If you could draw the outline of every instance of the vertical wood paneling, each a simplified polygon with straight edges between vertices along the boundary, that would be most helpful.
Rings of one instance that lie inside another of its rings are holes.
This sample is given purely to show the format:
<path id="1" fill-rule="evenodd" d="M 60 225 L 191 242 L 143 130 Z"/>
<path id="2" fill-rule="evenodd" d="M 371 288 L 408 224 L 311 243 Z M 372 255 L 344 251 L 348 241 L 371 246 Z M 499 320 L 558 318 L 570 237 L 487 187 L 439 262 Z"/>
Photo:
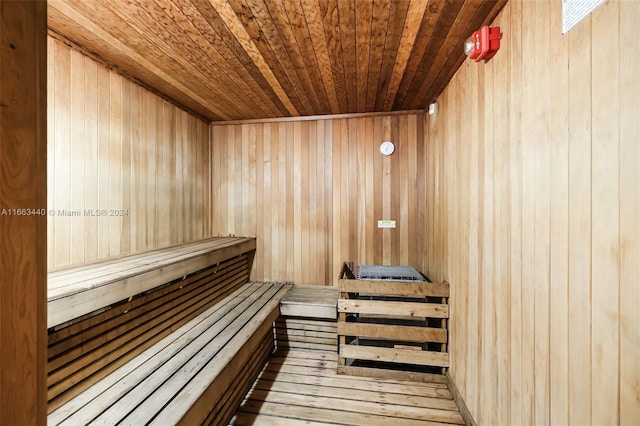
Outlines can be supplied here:
<path id="1" fill-rule="evenodd" d="M 420 189 L 426 187 L 426 170 L 417 152 L 425 145 L 422 115 L 383 116 L 244 124 L 212 125 L 212 164 L 227 167 L 228 172 L 213 173 L 212 195 L 218 207 L 211 211 L 214 235 L 239 234 L 258 237 L 257 260 L 252 279 L 272 281 L 289 281 L 301 284 L 332 285 L 337 279 L 342 262 L 411 264 L 421 271 L 425 245 L 418 237 L 424 226 L 418 219 L 423 206 L 418 204 Z M 383 157 L 378 150 L 383 140 L 393 140 L 397 150 L 391 157 Z M 377 222 L 380 218 L 397 220 L 397 229 L 377 229 Z M 216 199 L 219 188 L 227 188 L 227 196 Z M 261 178 L 245 177 L 253 169 Z M 239 228 L 239 218 L 248 218 Z"/>
<path id="2" fill-rule="evenodd" d="M 47 77 L 47 11 L 45 2 L 5 2 L 0 3 L 0 250 L 2 262 L 0 273 L 0 418 L 3 425 L 46 425 L 46 364 L 47 346 L 46 323 L 46 247 L 47 229 L 45 216 L 27 211 L 45 209 L 47 200 L 46 184 L 48 163 L 47 137 L 48 113 L 46 105 Z"/>
<path id="3" fill-rule="evenodd" d="M 84 136 L 85 132 L 84 107 L 84 90 L 85 68 L 84 57 L 81 53 L 71 50 L 70 55 L 70 67 L 69 71 L 70 87 L 70 100 L 69 104 L 70 114 L 70 129 L 69 148 L 70 162 L 79 166 L 68 169 L 70 176 L 69 206 L 73 210 L 79 210 L 85 203 L 85 193 L 84 189 L 85 179 L 85 141 Z M 70 250 L 70 263 L 75 264 L 80 263 L 84 257 L 85 222 L 77 223 L 78 232 L 70 234 L 70 247 L 77 247 Z"/>
<path id="4" fill-rule="evenodd" d="M 84 204 L 90 206 L 98 206 L 99 195 L 98 190 L 99 165 L 99 129 L 98 122 L 99 118 L 98 83 L 98 63 L 84 57 L 84 109 L 81 113 L 84 119 L 84 151 L 83 155 L 84 169 L 90 172 L 85 172 L 84 179 L 80 184 L 84 193 Z M 84 248 L 83 255 L 87 258 L 94 259 L 98 257 L 98 217 L 88 217 L 84 224 L 83 244 Z M 55 200 L 52 196 L 48 204 L 52 206 Z M 49 256 L 49 262 L 50 268 L 52 259 L 50 251 Z M 57 43 L 50 39 L 51 46 Z M 55 143 L 50 142 L 49 146 L 56 146 Z M 48 54 L 52 59 L 55 55 Z M 56 141 L 53 137 L 49 141 Z M 54 241 L 51 237 L 48 241 Z M 55 111 L 55 107 L 50 109 Z"/>
<path id="5" fill-rule="evenodd" d="M 549 251 L 550 270 L 549 274 L 550 288 L 549 344 L 550 424 L 569 424 L 569 390 L 568 369 L 565 364 L 569 356 L 569 308 L 570 304 L 568 287 L 569 223 L 569 75 L 567 71 L 569 64 L 568 47 L 569 41 L 566 36 L 558 40 L 554 38 L 550 46 L 550 92 L 557 94 L 550 103 L 550 157 L 550 206 L 550 242 Z M 562 17 L 557 13 L 549 13 L 550 28 L 556 28 L 561 25 Z"/>
<path id="6" fill-rule="evenodd" d="M 608 41 L 601 40 L 605 33 L 611 31 L 612 22 L 618 27 L 619 17 L 619 2 L 607 2 L 592 18 L 592 78 L 595 83 L 592 92 L 592 101 L 594 108 L 592 115 L 592 220 L 593 228 L 591 244 L 593 261 L 591 270 L 592 338 L 592 366 L 606 366 L 606 368 L 594 368 L 592 372 L 592 424 L 619 424 L 619 410 L 611 410 L 611 406 L 619 406 L 619 380 L 622 373 L 619 369 L 619 296 L 620 265 L 619 260 L 619 207 L 621 196 L 619 189 L 619 175 L 615 171 L 620 167 L 619 148 L 620 78 L 620 61 L 619 38 L 614 36 Z M 597 285 L 606 281 L 607 285 Z"/>
<path id="7" fill-rule="evenodd" d="M 532 151 L 534 158 L 534 197 L 535 201 L 534 218 L 534 331 L 534 424 L 549 425 L 549 417 L 550 394 L 549 385 L 549 274 L 550 212 L 550 135 L 549 131 L 551 99 L 546 96 L 540 96 L 540 92 L 550 94 L 549 51 L 549 15 L 551 7 L 543 2 L 536 2 L 534 11 L 535 23 L 535 50 L 532 66 L 533 76 L 536 82 L 535 88 L 537 92 L 532 99 L 531 120 L 535 124 L 533 137 L 537 140 L 537 146 Z"/>
<path id="8" fill-rule="evenodd" d="M 58 41 L 49 38 L 48 62 L 49 66 L 48 114 L 51 118 L 49 137 L 48 209 L 54 212 L 48 216 L 48 266 L 50 270 L 204 238 L 210 235 L 209 199 L 213 196 L 208 175 L 210 157 L 209 126 L 201 121 Z M 105 209 L 108 215 L 99 217 L 86 212 Z M 110 210 L 127 210 L 124 216 L 109 215 Z"/>
<path id="9" fill-rule="evenodd" d="M 637 72 L 640 67 L 640 58 L 636 54 L 638 43 L 635 30 L 640 19 L 640 8 L 632 2 L 626 1 L 620 3 L 620 30 L 619 34 L 620 52 L 620 163 L 619 171 L 620 193 L 620 287 L 619 291 L 620 303 L 620 381 L 619 385 L 620 403 L 620 424 L 632 424 L 640 418 L 640 334 L 640 310 L 637 305 L 640 298 L 640 286 L 638 282 L 640 275 L 640 201 L 640 144 L 638 140 L 637 126 L 640 109 L 640 82 Z"/>
<path id="10" fill-rule="evenodd" d="M 510 105 L 508 118 L 509 124 L 510 155 L 509 162 L 510 198 L 509 215 L 510 233 L 510 254 L 509 258 L 510 276 L 510 316 L 509 377 L 511 393 L 508 397 L 510 405 L 510 424 L 524 424 L 522 408 L 523 401 L 522 394 L 522 346 L 523 342 L 522 329 L 522 267 L 523 263 L 522 252 L 522 221 L 523 217 L 522 166 L 522 128 L 521 113 L 523 106 L 523 71 L 520 65 L 523 57 L 522 48 L 522 25 L 523 19 L 521 2 L 513 2 L 503 13 L 510 14 L 509 33 L 509 63 L 505 66 L 509 67 L 510 81 L 509 95 Z"/>
<path id="11" fill-rule="evenodd" d="M 108 178 L 108 186 L 104 190 L 109 194 L 105 201 L 105 210 L 120 209 L 122 205 L 122 136 L 122 92 L 123 78 L 114 73 L 109 73 L 109 111 L 108 120 L 109 130 L 108 153 L 109 157 Z M 116 257 L 120 251 L 122 218 L 108 215 L 104 224 L 105 236 L 109 241 L 109 257 Z M 70 170 L 82 167 L 81 163 L 72 159 L 68 166 Z M 70 218 L 70 227 L 76 219 Z M 71 259 L 70 264 L 76 264 L 81 262 L 75 262 Z M 75 234 L 71 228 L 70 235 Z M 64 144 L 63 139 L 58 142 Z"/>
<path id="12" fill-rule="evenodd" d="M 54 173 L 53 181 L 48 181 L 48 185 L 54 193 L 54 202 L 71 207 L 71 190 L 70 173 L 68 165 L 70 161 L 70 110 L 71 102 L 70 89 L 71 67 L 70 63 L 71 51 L 60 43 L 55 42 L 55 48 L 47 52 L 54 55 L 54 67 L 53 71 L 55 80 L 53 88 L 49 89 L 50 98 L 56 99 L 64 108 L 54 109 L 54 122 L 49 124 L 54 130 L 54 140 L 66 140 L 64 144 L 52 144 L 54 152 L 52 160 Z M 70 253 L 71 241 L 71 233 L 69 227 L 70 218 L 57 215 L 48 219 L 48 226 L 53 228 L 54 239 L 60 241 L 59 251 L 50 250 L 52 246 L 48 245 L 48 258 L 56 264 L 64 265 L 71 263 Z M 50 262 L 49 267 L 53 266 Z"/>
<path id="13" fill-rule="evenodd" d="M 508 219 L 509 215 L 510 197 L 509 162 L 510 152 L 509 125 L 494 127 L 494 138 L 496 145 L 494 153 L 494 167 L 496 171 L 494 188 L 495 224 L 495 253 L 494 257 L 495 273 L 495 302 L 497 306 L 506 306 L 502 320 L 497 321 L 497 313 L 501 311 L 495 308 L 497 325 L 496 330 L 496 387 L 501 390 L 510 388 L 509 373 L 509 352 L 510 308 L 510 285 L 500 285 L 509 281 L 510 228 Z M 509 69 L 507 65 L 510 59 L 506 55 L 496 58 L 494 77 L 494 101 L 500 99 L 509 99 L 509 92 L 511 88 Z M 497 393 L 494 404 L 495 410 L 494 419 L 497 424 L 511 424 L 509 395 L 505 393 Z M 510 102 L 494 102 L 494 122 L 501 117 L 507 117 L 510 109 Z M 507 10 L 503 15 L 499 17 L 498 23 L 505 33 L 511 33 L 510 20 L 510 14 Z"/>
<path id="14" fill-rule="evenodd" d="M 496 229 L 494 203 L 496 175 L 496 170 L 498 165 L 494 164 L 494 152 L 497 148 L 497 144 L 494 138 L 494 131 L 497 127 L 490 124 L 494 122 L 494 103 L 495 66 L 484 68 L 484 74 L 480 76 L 480 84 L 484 90 L 482 110 L 483 115 L 479 122 L 483 125 L 481 174 L 482 190 L 478 192 L 482 199 L 481 244 L 482 259 L 480 279 L 482 283 L 482 290 L 479 296 L 482 304 L 481 308 L 483 313 L 480 317 L 481 360 L 480 367 L 483 372 L 479 379 L 487 381 L 491 388 L 497 389 L 497 368 L 495 355 L 497 338 L 496 318 L 498 314 L 497 309 L 497 295 L 495 277 L 495 247 Z M 497 410 L 496 403 L 497 393 L 492 393 L 479 400 L 479 418 L 486 419 L 487 424 L 496 423 L 495 415 Z M 453 180 L 446 183 L 448 198 L 457 186 Z M 447 253 L 455 253 L 457 245 L 450 242 L 455 239 L 450 237 Z M 455 219 L 451 213 L 449 217 L 452 223 L 457 223 L 461 215 L 456 208 Z M 447 167 L 448 154 L 445 150 L 444 166 Z M 459 266 L 448 262 L 450 270 Z M 459 98 L 453 97 L 451 104 L 455 105 Z M 445 233 L 454 237 L 457 233 L 446 232 L 447 226 Z M 458 295 L 462 294 L 464 289 L 458 289 Z M 449 211 L 451 211 L 451 204 L 456 205 L 450 201 Z M 450 173 L 456 173 L 454 168 Z M 456 137 L 455 132 L 452 137 Z M 473 320 L 469 319 L 465 323 Z"/>
<path id="15" fill-rule="evenodd" d="M 391 158 L 384 156 L 381 158 L 382 162 L 382 186 L 382 215 L 381 219 L 391 219 L 391 206 L 388 200 L 390 200 L 392 191 L 391 178 Z M 392 246 L 392 232 L 387 229 L 382 229 L 382 264 L 392 264 L 391 250 Z M 384 117 L 382 120 L 382 132 L 384 141 L 391 141 L 391 133 L 390 129 L 391 125 L 391 117 Z M 343 162 L 346 161 L 344 153 L 342 154 Z M 387 203 L 383 201 L 387 199 Z"/>
<path id="16" fill-rule="evenodd" d="M 296 204 L 298 204 L 300 199 L 295 197 L 295 189 L 299 182 L 294 180 L 294 173 L 295 167 L 288 166 L 295 164 L 294 156 L 295 150 L 294 139 L 295 126 L 300 123 L 294 123 L 294 125 L 285 127 L 285 132 L 284 144 L 280 145 L 283 152 L 282 158 L 287 166 L 283 167 L 285 178 L 282 182 L 284 186 L 284 193 L 291 194 L 291 188 L 294 192 L 294 196 L 286 198 L 286 215 L 281 215 L 282 226 L 286 231 L 285 245 L 281 251 L 285 256 L 286 262 L 284 268 L 286 271 L 286 282 L 295 282 L 295 276 L 300 274 L 300 269 L 294 267 L 296 246 L 295 241 L 296 237 L 294 227 L 295 221 L 294 217 L 296 210 Z M 281 239 L 281 248 L 283 242 Z"/>
<path id="17" fill-rule="evenodd" d="M 55 55 L 50 53 L 55 51 L 56 45 L 54 39 L 47 37 L 47 65 L 47 92 L 55 92 L 55 84 L 56 78 L 55 69 Z M 54 162 L 55 154 L 55 146 L 51 143 L 47 143 L 47 182 L 55 182 L 55 166 Z M 47 141 L 54 140 L 55 136 L 55 110 L 52 108 L 47 108 Z M 52 205 L 54 200 L 55 186 L 47 185 L 47 205 Z M 47 241 L 52 241 L 54 237 L 54 230 L 52 226 L 47 226 Z M 90 116 L 93 108 L 94 116 L 97 115 L 97 103 L 92 107 L 88 105 L 88 116 Z M 49 256 L 48 263 L 48 267 L 51 263 L 52 259 Z M 93 241 L 97 237 L 93 234 Z"/>
<path id="18" fill-rule="evenodd" d="M 569 34 L 569 213 L 570 218 L 569 227 L 569 298 L 571 302 L 569 309 L 569 352 L 573 358 L 569 366 L 569 418 L 576 424 L 589 424 L 591 420 L 591 288 L 590 274 L 592 259 L 590 246 L 592 229 L 591 216 L 591 113 L 592 109 L 591 92 L 593 84 L 590 73 L 583 71 L 591 67 L 591 16 L 587 18 Z"/>
<path id="19" fill-rule="evenodd" d="M 538 139 L 535 134 L 537 123 L 530 106 L 536 102 L 537 95 L 535 84 L 523 84 L 522 100 L 523 104 L 522 115 L 522 196 L 523 200 L 522 213 L 522 348 L 521 356 L 522 360 L 521 368 L 522 386 L 520 391 L 522 395 L 522 416 L 523 424 L 534 424 L 535 402 L 535 297 L 536 284 L 534 280 L 535 268 L 535 185 L 536 179 L 535 172 L 536 146 Z M 528 25 L 535 12 L 536 2 L 522 1 L 522 46 L 533 46 L 535 41 L 534 25 Z M 522 62 L 514 66 L 522 67 L 523 82 L 534 81 L 536 77 L 534 63 L 523 55 Z"/>
<path id="20" fill-rule="evenodd" d="M 640 393 L 638 267 L 640 260 L 638 146 L 637 126 L 640 92 L 637 77 L 638 40 L 631 25 L 640 15 L 640 3 L 632 1 L 608 1 L 566 35 L 561 35 L 561 2 L 512 0 L 494 22 L 504 30 L 502 49 L 489 64 L 465 62 L 438 100 L 438 114 L 427 117 L 427 198 L 426 202 L 427 258 L 429 273 L 451 282 L 451 373 L 478 424 L 633 424 L 637 422 Z"/>

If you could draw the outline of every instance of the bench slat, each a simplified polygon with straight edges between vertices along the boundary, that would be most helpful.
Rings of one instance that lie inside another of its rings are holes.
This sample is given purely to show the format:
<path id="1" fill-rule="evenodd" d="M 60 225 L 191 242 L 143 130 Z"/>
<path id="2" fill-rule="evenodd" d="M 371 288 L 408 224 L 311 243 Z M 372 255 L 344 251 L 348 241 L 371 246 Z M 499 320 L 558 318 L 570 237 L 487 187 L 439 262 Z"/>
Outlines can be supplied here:
<path id="1" fill-rule="evenodd" d="M 251 283 L 244 286 L 213 307 L 153 346 L 49 415 L 49 424 L 144 424 L 155 419 L 158 424 L 174 424 L 187 417 L 203 422 L 212 409 L 221 415 L 230 417 L 253 380 L 246 379 L 260 370 L 250 365 L 262 365 L 268 351 L 273 347 L 272 324 L 279 314 L 278 304 L 290 287 L 278 284 L 259 284 Z M 215 401 L 219 401 L 215 407 L 210 407 Z M 262 358 L 256 359 L 259 351 Z"/>
<path id="2" fill-rule="evenodd" d="M 56 273 L 48 273 L 48 300 L 54 300 L 62 296 L 72 293 L 77 289 L 90 288 L 129 277 L 146 270 L 164 266 L 168 262 L 178 262 L 186 258 L 195 257 L 213 251 L 233 246 L 243 241 L 245 239 L 237 239 L 221 244 L 216 239 L 197 244 L 192 243 L 137 255 L 129 256 L 103 263 L 98 263 L 69 270 L 63 275 L 51 276 Z"/>
<path id="3" fill-rule="evenodd" d="M 55 270 L 48 273 L 48 278 L 54 280 L 75 275 L 84 273 L 92 270 L 96 268 L 107 267 L 109 266 L 116 267 L 121 264 L 133 263 L 137 262 L 146 257 L 151 257 L 156 254 L 174 251 L 190 250 L 192 248 L 197 250 L 203 246 L 209 246 L 213 248 L 222 246 L 239 240 L 239 238 L 233 237 L 216 237 L 208 239 L 152 250 L 141 253 L 131 255 L 124 257 L 112 258 L 78 266 L 66 267 L 62 269 Z"/>
<path id="4" fill-rule="evenodd" d="M 220 287 L 230 284 L 238 274 L 242 275 L 242 268 L 247 269 L 247 260 L 242 256 L 219 267 L 208 268 L 203 274 L 194 274 L 185 280 L 181 280 L 165 286 L 157 291 L 138 296 L 131 301 L 114 307 L 100 314 L 94 315 L 49 335 L 49 360 L 77 345 L 88 341 L 118 327 L 122 324 L 127 323 L 131 317 L 137 317 L 161 307 L 166 306 L 169 295 L 174 291 L 178 291 L 195 283 L 198 289 L 208 284 L 211 279 L 222 276 L 226 279 L 220 282 Z"/>
<path id="5" fill-rule="evenodd" d="M 260 316 L 256 317 L 255 323 L 260 324 L 257 331 L 252 334 L 249 328 L 245 328 L 229 345 L 229 350 L 225 352 L 224 357 L 207 365 L 208 373 L 199 376 L 174 398 L 168 406 L 155 418 L 151 424 L 161 426 L 175 423 L 183 425 L 201 424 L 209 409 L 211 401 L 220 401 L 223 393 L 240 370 L 246 368 L 247 360 L 257 348 L 258 340 L 250 336 L 270 333 L 273 321 L 279 316 L 279 299 L 286 293 L 287 289 L 283 287 L 269 303 L 268 307 L 262 310 Z M 225 416 L 221 416 L 214 425 L 226 424 L 243 398 L 239 399 L 228 406 Z M 193 388 L 202 394 L 196 400 L 196 394 L 192 393 Z M 210 374 L 217 374 L 216 380 L 211 381 Z M 250 387 L 251 383 L 245 383 L 245 392 Z M 233 410 L 228 409 L 233 406 Z M 186 414 L 182 411 L 186 409 Z"/>
<path id="6" fill-rule="evenodd" d="M 91 288 L 106 284 L 133 276 L 150 269 L 155 269 L 190 258 L 199 256 L 220 249 L 236 245 L 240 241 L 235 241 L 223 245 L 201 244 L 199 248 L 195 246 L 186 252 L 182 249 L 166 249 L 162 252 L 140 256 L 132 260 L 125 258 L 111 264 L 96 266 L 88 271 L 78 272 L 74 271 L 62 277 L 51 279 L 48 294 L 49 301 L 85 288 Z"/>
<path id="7" fill-rule="evenodd" d="M 203 398 L 200 397 L 208 391 L 213 394 L 219 393 L 228 386 L 228 382 L 217 381 L 214 387 L 212 383 L 212 377 L 220 377 L 222 371 L 236 358 L 243 360 L 239 363 L 244 364 L 244 359 L 256 349 L 256 345 L 251 343 L 251 337 L 263 330 L 263 332 L 271 328 L 273 322 L 279 314 L 279 302 L 290 288 L 280 285 L 270 285 L 276 288 L 276 292 L 269 297 L 262 297 L 258 304 L 262 304 L 257 314 L 245 326 L 240 329 L 226 345 L 224 349 L 213 359 L 184 387 L 158 415 L 151 424 L 163 425 L 181 422 L 192 424 L 202 421 L 197 403 L 205 404 L 209 401 L 218 399 L 217 395 L 207 395 Z M 232 368 L 229 370 L 232 374 L 236 368 Z"/>
<path id="8" fill-rule="evenodd" d="M 255 239 L 246 238 L 231 242 L 224 247 L 216 247 L 177 256 L 160 263 L 152 263 L 139 266 L 119 274 L 113 274 L 99 280 L 80 278 L 73 283 L 57 289 L 53 283 L 49 284 L 48 299 L 48 324 L 49 328 L 141 293 L 156 287 L 159 283 L 168 282 L 232 257 L 255 249 Z"/>
<path id="9" fill-rule="evenodd" d="M 144 326 L 134 328 L 108 343 L 105 350 L 109 348 L 110 352 L 94 351 L 79 362 L 75 362 L 56 371 L 50 375 L 50 380 L 54 383 L 58 380 L 65 378 L 49 388 L 49 397 L 53 398 L 57 393 L 57 388 L 64 388 L 76 383 L 88 375 L 98 371 L 110 363 L 135 356 L 137 348 L 149 340 L 149 335 L 154 336 L 164 333 L 169 334 L 178 327 L 195 312 L 205 309 L 212 299 L 216 299 L 216 295 L 212 294 L 206 298 L 198 301 L 194 305 L 186 306 L 182 311 L 178 308 L 160 316 L 149 324 L 149 329 Z M 242 279 L 236 279 L 235 284 L 241 284 Z M 76 365 L 78 370 L 74 371 Z"/>
<path id="10" fill-rule="evenodd" d="M 194 392 L 190 382 L 208 362 L 217 357 L 222 350 L 227 350 L 226 346 L 238 330 L 245 326 L 254 316 L 261 306 L 258 302 L 264 294 L 272 297 L 278 289 L 270 286 L 254 286 L 254 290 L 249 296 L 226 315 L 197 337 L 178 353 L 173 354 L 168 362 L 159 365 L 151 359 L 147 365 L 140 366 L 142 370 L 150 370 L 151 374 L 142 380 L 136 380 L 136 388 L 128 388 L 128 393 L 117 401 L 106 411 L 92 422 L 97 425 L 108 425 L 122 422 L 126 424 L 145 424 L 184 386 L 189 383 L 190 391 Z M 133 413 L 125 419 L 124 418 L 128 413 Z"/>
<path id="11" fill-rule="evenodd" d="M 49 420 L 56 424 L 86 424 L 94 419 L 107 408 L 129 392 L 131 388 L 154 372 L 155 366 L 162 365 L 170 360 L 176 354 L 188 346 L 191 341 L 190 336 L 196 337 L 201 335 L 217 323 L 220 329 L 230 322 L 233 309 L 240 310 L 250 305 L 248 299 L 257 288 L 258 284 L 246 284 L 234 292 L 224 300 L 198 316 L 133 359 L 112 373 L 108 376 L 68 402 L 61 408 L 52 412 L 49 416 Z"/>
<path id="12" fill-rule="evenodd" d="M 226 297 L 249 280 L 249 267 L 246 254 L 240 257 L 239 269 L 235 266 L 228 267 L 239 263 L 235 258 L 190 275 L 186 280 L 180 279 L 144 295 L 137 296 L 131 300 L 117 305 L 106 311 L 84 319 L 67 327 L 54 332 L 53 336 L 65 333 L 68 327 L 74 331 L 63 340 L 51 339 L 58 343 L 49 346 L 49 365 L 54 366 L 59 362 L 67 364 L 55 370 L 49 369 L 48 388 L 49 409 L 53 410 L 77 394 L 127 362 L 152 345 Z M 94 347 L 95 340 L 90 338 L 97 331 L 103 334 L 97 340 L 109 334 L 113 328 L 121 328 L 123 332 L 100 346 Z M 55 351 L 58 345 L 65 347 L 67 343 L 78 339 L 82 354 L 78 357 L 73 347 L 68 347 L 68 353 Z M 143 318 L 139 318 L 143 311 L 152 315 L 152 319 L 146 323 Z M 205 285 L 195 293 L 191 291 L 203 281 Z M 175 300 L 183 298 L 179 305 L 174 305 Z M 136 304 L 143 299 L 140 305 Z"/>

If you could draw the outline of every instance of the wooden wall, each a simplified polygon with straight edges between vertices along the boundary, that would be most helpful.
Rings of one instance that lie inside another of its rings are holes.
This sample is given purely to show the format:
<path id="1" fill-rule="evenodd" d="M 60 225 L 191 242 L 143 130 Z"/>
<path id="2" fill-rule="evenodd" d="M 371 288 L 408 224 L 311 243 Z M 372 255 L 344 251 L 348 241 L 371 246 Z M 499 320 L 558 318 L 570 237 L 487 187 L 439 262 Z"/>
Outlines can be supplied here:
<path id="1" fill-rule="evenodd" d="M 425 184 L 424 115 L 404 114 L 346 118 L 212 125 L 213 199 L 212 218 L 214 234 L 256 236 L 258 246 L 252 279 L 284 281 L 305 284 L 331 285 L 336 282 L 342 262 L 408 264 L 421 268 L 425 240 L 424 221 L 426 191 Z M 390 139 L 396 143 L 396 152 L 390 157 L 383 157 L 379 151 L 380 142 Z M 378 219 L 392 219 L 397 221 L 397 229 L 377 229 Z"/>
<path id="2" fill-rule="evenodd" d="M 439 112 L 428 122 L 427 170 L 431 170 L 427 200 L 428 258 L 426 272 L 436 278 L 450 281 L 452 290 L 451 373 L 478 424 L 570 424 L 574 425 L 637 424 L 640 413 L 640 140 L 637 127 L 640 119 L 639 40 L 634 30 L 640 20 L 640 2 L 610 0 L 565 36 L 561 36 L 561 2 L 511 0 L 496 20 L 504 33 L 501 50 L 489 64 L 465 62 L 439 100 Z"/>
<path id="3" fill-rule="evenodd" d="M 209 125 L 203 122 L 59 41 L 48 38 L 48 120 L 48 207 L 51 213 L 48 218 L 48 267 L 52 269 L 153 249 L 210 236 L 210 210 L 211 201 L 209 159 Z M 84 210 L 106 210 L 107 216 L 85 216 Z M 61 210 L 79 212 L 80 216 L 62 216 Z M 109 216 L 119 210 L 125 210 L 124 216 Z"/>
<path id="4" fill-rule="evenodd" d="M 46 49 L 46 2 L 1 1 L 0 7 L 0 290 L 0 423 L 8 425 L 44 425 L 46 421 L 46 359 L 47 351 L 46 326 L 46 216 L 30 214 L 29 209 L 38 211 L 46 207 L 46 179 L 47 161 L 46 136 L 47 120 L 45 99 L 47 86 Z"/>

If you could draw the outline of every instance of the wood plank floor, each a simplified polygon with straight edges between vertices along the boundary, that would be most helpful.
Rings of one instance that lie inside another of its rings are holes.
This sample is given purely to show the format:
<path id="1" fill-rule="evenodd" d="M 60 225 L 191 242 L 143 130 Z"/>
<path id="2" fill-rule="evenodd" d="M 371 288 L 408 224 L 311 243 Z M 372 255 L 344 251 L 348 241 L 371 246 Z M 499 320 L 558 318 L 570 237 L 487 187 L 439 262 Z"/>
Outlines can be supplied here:
<path id="1" fill-rule="evenodd" d="M 360 425 L 424 425 L 465 424 L 445 384 L 437 383 L 425 383 L 336 375 L 337 354 L 308 351 L 275 352 L 229 424 L 236 425 L 325 425 L 329 424 Z"/>

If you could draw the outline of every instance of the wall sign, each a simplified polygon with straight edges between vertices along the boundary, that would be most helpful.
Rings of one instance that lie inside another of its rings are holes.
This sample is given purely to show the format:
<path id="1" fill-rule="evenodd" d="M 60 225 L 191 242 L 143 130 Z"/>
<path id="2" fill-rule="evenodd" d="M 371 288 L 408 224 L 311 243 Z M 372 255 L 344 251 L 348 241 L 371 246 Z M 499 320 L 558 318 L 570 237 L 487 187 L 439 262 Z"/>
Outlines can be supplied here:
<path id="1" fill-rule="evenodd" d="M 378 220 L 378 228 L 396 228 L 396 221 L 394 220 Z"/>
<path id="2" fill-rule="evenodd" d="M 605 0 L 562 0 L 562 34 L 566 34 L 571 29 L 591 13 L 599 6 L 605 2 Z"/>

